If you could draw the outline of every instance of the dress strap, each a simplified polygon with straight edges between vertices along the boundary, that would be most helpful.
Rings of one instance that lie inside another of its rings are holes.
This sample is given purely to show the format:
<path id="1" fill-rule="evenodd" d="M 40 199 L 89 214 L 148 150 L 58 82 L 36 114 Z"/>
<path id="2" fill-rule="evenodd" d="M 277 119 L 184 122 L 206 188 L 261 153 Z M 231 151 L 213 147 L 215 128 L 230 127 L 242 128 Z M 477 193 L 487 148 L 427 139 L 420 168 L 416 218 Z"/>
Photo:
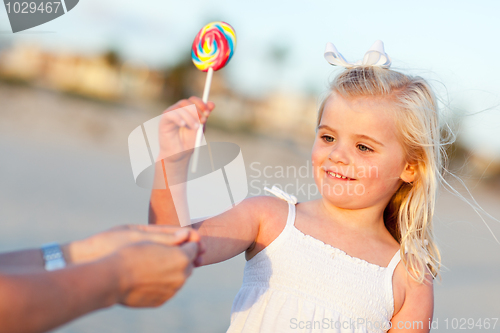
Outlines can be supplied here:
<path id="1" fill-rule="evenodd" d="M 294 225 L 296 213 L 296 209 L 295 205 L 297 204 L 297 199 L 296 197 L 285 192 L 279 188 L 273 185 L 272 189 L 270 189 L 266 187 L 264 189 L 269 192 L 282 199 L 288 202 L 289 210 L 286 225 Z"/>
<path id="2" fill-rule="evenodd" d="M 396 265 L 397 266 L 401 259 L 400 252 L 400 250 L 398 250 L 393 257 L 390 262 L 386 269 L 385 281 L 385 285 L 388 304 L 390 304 L 389 309 L 388 307 L 389 313 L 389 318 L 392 318 L 394 310 L 394 303 L 393 280 L 393 276 Z"/>
<path id="3" fill-rule="evenodd" d="M 285 192 L 276 186 L 273 186 L 272 189 L 270 189 L 266 187 L 263 189 L 286 201 L 290 204 L 294 204 L 293 205 L 297 204 L 297 199 L 296 197 Z"/>
<path id="4" fill-rule="evenodd" d="M 296 213 L 296 208 L 295 204 L 289 203 L 288 202 L 289 209 L 288 216 L 286 224 L 289 225 L 294 225 Z"/>
<path id="5" fill-rule="evenodd" d="M 400 250 L 398 250 L 393 257 L 390 262 L 387 268 L 387 270 L 392 271 L 394 270 L 396 266 L 399 262 L 401 258 L 400 255 Z"/>

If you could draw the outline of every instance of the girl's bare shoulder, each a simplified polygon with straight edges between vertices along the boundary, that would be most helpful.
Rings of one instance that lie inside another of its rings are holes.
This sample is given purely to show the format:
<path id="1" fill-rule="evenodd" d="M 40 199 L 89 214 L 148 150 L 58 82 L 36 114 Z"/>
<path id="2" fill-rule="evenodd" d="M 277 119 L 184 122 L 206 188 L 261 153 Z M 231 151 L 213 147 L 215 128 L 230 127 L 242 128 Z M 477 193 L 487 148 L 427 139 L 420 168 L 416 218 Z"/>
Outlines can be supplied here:
<path id="1" fill-rule="evenodd" d="M 244 200 L 243 202 L 246 207 L 246 211 L 255 215 L 259 219 L 262 229 L 263 225 L 272 224 L 276 221 L 284 220 L 286 221 L 288 213 L 288 204 L 285 200 L 272 196 L 256 196 Z"/>
<path id="2" fill-rule="evenodd" d="M 259 228 L 257 236 L 253 244 L 246 250 L 246 259 L 249 260 L 266 247 L 284 230 L 288 216 L 288 204 L 285 200 L 272 196 L 259 196 L 247 199 L 248 209 L 252 210 L 258 216 L 259 222 Z"/>
<path id="3" fill-rule="evenodd" d="M 263 224 L 276 226 L 279 227 L 284 227 L 289 213 L 288 204 L 286 200 L 273 196 L 256 196 L 248 199 L 249 209 L 255 210 L 258 214 Z M 317 215 L 318 207 L 318 200 L 313 201 L 307 201 L 296 204 L 296 214 L 306 215 L 311 217 Z"/>

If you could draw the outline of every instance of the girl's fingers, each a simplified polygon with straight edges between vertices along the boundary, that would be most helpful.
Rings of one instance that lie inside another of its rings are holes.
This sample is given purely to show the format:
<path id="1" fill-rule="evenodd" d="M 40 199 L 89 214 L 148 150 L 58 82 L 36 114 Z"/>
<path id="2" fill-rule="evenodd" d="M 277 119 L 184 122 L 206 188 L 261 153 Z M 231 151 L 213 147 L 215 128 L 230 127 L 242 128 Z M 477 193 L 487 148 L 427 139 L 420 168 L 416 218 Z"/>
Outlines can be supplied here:
<path id="1" fill-rule="evenodd" d="M 189 128 L 193 129 L 197 129 L 200 125 L 200 121 L 197 116 L 192 109 L 187 107 L 184 107 L 173 111 L 180 115 Z"/>
<path id="2" fill-rule="evenodd" d="M 196 106 L 199 111 L 199 113 L 203 113 L 206 111 L 211 111 L 215 108 L 215 104 L 213 102 L 209 101 L 205 104 L 200 98 L 195 96 L 191 96 L 188 100 L 184 99 L 179 101 L 173 105 L 169 107 L 166 111 L 173 110 L 178 108 L 187 106 L 193 104 Z"/>
<path id="3" fill-rule="evenodd" d="M 215 104 L 214 103 L 209 101 L 206 105 L 207 105 L 207 109 L 204 112 L 205 121 L 206 121 L 206 117 L 207 119 L 215 107 Z"/>
<path id="4" fill-rule="evenodd" d="M 193 104 L 194 103 L 187 101 L 189 100 L 184 99 L 179 101 L 165 110 L 164 113 L 180 108 Z"/>
<path id="5" fill-rule="evenodd" d="M 164 117 L 169 120 L 175 123 L 178 127 L 183 127 L 187 126 L 191 129 L 197 129 L 200 123 L 198 119 L 195 118 L 188 109 L 184 107 L 185 108 L 180 108 L 166 112 Z"/>
<path id="6" fill-rule="evenodd" d="M 174 110 L 170 110 L 172 111 L 168 111 L 164 114 L 163 119 L 168 122 L 172 122 L 178 126 L 178 127 L 182 127 L 186 126 L 186 121 L 182 118 L 180 114 L 179 114 Z"/>
<path id="7" fill-rule="evenodd" d="M 197 108 L 198 112 L 202 114 L 209 108 L 207 106 L 199 97 L 193 96 L 188 99 L 188 100 L 194 104 Z"/>
<path id="8" fill-rule="evenodd" d="M 210 101 L 208 101 L 207 105 L 210 112 L 215 108 L 215 103 Z"/>
<path id="9" fill-rule="evenodd" d="M 189 109 L 185 107 L 195 104 L 194 105 L 197 112 L 197 122 L 204 124 L 211 112 L 215 107 L 214 103 L 210 101 L 205 104 L 199 97 L 193 96 L 188 99 L 184 99 L 179 101 L 163 112 L 168 113 L 172 111 L 183 109 Z M 191 129 L 192 122 L 184 117 L 183 118 Z M 180 114 L 182 112 L 177 112 Z"/>
<path id="10" fill-rule="evenodd" d="M 214 109 L 215 105 L 213 102 L 209 102 L 205 104 L 200 98 L 193 96 L 188 99 L 193 103 L 194 103 L 197 109 L 199 118 L 202 123 L 205 123 L 211 111 Z"/>

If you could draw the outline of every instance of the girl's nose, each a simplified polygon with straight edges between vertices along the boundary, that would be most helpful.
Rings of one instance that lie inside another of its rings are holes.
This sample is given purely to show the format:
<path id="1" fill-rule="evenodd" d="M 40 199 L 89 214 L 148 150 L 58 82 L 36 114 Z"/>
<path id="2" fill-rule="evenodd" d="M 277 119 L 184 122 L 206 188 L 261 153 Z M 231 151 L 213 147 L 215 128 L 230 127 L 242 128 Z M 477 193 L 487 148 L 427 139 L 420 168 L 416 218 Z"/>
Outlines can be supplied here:
<path id="1" fill-rule="evenodd" d="M 350 160 L 349 156 L 346 151 L 346 147 L 344 147 L 340 144 L 336 144 L 332 149 L 329 155 L 329 158 L 333 163 L 338 164 L 336 163 L 341 163 L 345 165 L 349 165 L 350 164 Z"/>

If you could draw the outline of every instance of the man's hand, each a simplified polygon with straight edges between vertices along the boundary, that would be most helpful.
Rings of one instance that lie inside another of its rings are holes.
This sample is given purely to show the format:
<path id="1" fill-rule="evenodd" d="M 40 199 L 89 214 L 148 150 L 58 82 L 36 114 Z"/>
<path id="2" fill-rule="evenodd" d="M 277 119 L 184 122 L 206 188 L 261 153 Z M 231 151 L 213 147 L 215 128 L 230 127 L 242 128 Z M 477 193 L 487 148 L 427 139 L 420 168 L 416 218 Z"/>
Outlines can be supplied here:
<path id="1" fill-rule="evenodd" d="M 117 303 L 134 307 L 142 307 L 159 306 L 172 297 L 185 282 L 192 272 L 193 267 L 198 266 L 201 261 L 201 256 L 204 252 L 200 245 L 200 237 L 196 231 L 190 228 L 154 225 L 127 225 L 116 227 L 83 240 L 71 243 L 65 247 L 70 254 L 72 264 L 82 264 L 103 259 L 116 269 L 119 282 L 119 289 Z"/>
<path id="2" fill-rule="evenodd" d="M 100 259 L 109 255 L 121 248 L 135 243 L 150 242 L 173 246 L 188 242 L 194 242 L 199 244 L 200 238 L 196 231 L 190 228 L 185 228 L 169 226 L 153 225 L 126 225 L 116 227 L 83 240 L 70 243 L 63 246 L 63 251 L 68 264 L 81 264 Z M 199 246 L 199 251 L 196 255 L 196 261 L 203 252 L 203 249 Z"/>
<path id="3" fill-rule="evenodd" d="M 194 264 L 193 262 L 198 252 L 198 244 L 190 241 L 179 246 L 171 246 L 149 242 L 141 242 L 122 248 L 116 255 L 120 263 L 121 278 L 120 287 L 120 296 L 117 302 L 124 305 L 134 307 L 152 307 L 159 306 L 169 299 L 180 289 L 192 272 Z"/>

